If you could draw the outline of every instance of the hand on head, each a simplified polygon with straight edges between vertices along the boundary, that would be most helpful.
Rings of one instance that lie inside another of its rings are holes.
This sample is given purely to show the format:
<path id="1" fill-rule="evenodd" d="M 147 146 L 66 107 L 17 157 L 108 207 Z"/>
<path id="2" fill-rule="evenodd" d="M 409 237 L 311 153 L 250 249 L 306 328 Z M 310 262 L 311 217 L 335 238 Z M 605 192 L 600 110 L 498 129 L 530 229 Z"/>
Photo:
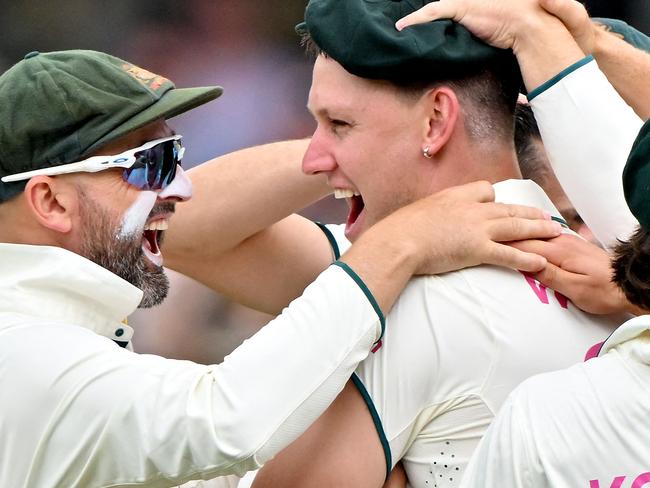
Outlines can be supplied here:
<path id="1" fill-rule="evenodd" d="M 412 25 L 419 24 L 441 19 L 451 19 L 461 24 L 482 40 L 498 48 L 507 49 L 513 48 L 516 41 L 516 35 L 525 29 L 524 22 L 528 22 L 543 12 L 537 0 L 439 0 L 441 1 L 428 3 L 423 7 L 399 20 L 396 24 L 396 29 L 401 30 Z"/>

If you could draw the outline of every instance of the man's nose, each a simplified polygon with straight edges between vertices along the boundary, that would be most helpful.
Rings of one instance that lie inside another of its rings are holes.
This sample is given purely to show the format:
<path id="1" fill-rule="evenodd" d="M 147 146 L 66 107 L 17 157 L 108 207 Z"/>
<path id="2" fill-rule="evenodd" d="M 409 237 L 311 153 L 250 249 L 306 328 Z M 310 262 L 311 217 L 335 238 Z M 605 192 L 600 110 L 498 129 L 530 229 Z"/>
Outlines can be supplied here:
<path id="1" fill-rule="evenodd" d="M 177 165 L 176 172 L 173 181 L 158 194 L 158 198 L 161 200 L 173 200 L 179 202 L 186 201 L 190 199 L 192 195 L 192 183 L 180 165 Z"/>
<path id="2" fill-rule="evenodd" d="M 333 156 L 328 148 L 326 139 L 320 135 L 320 129 L 317 129 L 313 136 L 302 161 L 302 169 L 303 173 L 311 175 L 317 174 L 323 172 L 333 172 L 337 167 L 336 159 Z"/>

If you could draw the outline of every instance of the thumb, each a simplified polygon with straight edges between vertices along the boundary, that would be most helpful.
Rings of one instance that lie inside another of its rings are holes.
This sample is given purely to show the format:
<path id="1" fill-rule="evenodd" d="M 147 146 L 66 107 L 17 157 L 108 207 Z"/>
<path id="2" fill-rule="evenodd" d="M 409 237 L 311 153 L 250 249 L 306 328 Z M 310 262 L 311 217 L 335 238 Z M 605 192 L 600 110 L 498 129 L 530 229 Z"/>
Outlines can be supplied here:
<path id="1" fill-rule="evenodd" d="M 584 24 L 585 18 L 589 18 L 584 6 L 579 2 L 575 0 L 539 0 L 541 7 L 551 14 L 559 18 L 569 31 L 571 31 L 574 35 L 576 34 L 575 30 L 581 29 Z"/>
<path id="2" fill-rule="evenodd" d="M 549 262 L 544 269 L 536 273 L 531 274 L 532 277 L 547 287 L 566 295 L 570 288 L 570 285 L 574 280 L 575 275 Z"/>

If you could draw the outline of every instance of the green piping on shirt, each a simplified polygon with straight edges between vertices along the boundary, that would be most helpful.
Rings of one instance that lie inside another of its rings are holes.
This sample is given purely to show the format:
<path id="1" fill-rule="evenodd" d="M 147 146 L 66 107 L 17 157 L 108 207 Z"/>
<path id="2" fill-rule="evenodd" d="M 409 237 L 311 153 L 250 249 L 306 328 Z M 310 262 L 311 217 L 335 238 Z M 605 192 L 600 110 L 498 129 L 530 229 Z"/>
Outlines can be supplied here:
<path id="1" fill-rule="evenodd" d="M 551 219 L 561 224 L 561 226 L 566 227 L 564 228 L 569 228 L 569 226 L 567 222 L 563 218 L 554 216 L 551 216 Z"/>
<path id="2" fill-rule="evenodd" d="M 533 90 L 528 93 L 527 97 L 529 102 L 556 84 L 564 78 L 581 67 L 585 65 L 594 60 L 593 56 L 590 55 L 568 67 L 552 78 Z"/>
<path id="3" fill-rule="evenodd" d="M 364 400 L 368 408 L 384 451 L 386 466 L 386 481 L 388 478 L 392 469 L 392 457 L 389 444 L 385 434 L 381 420 L 372 400 L 369 394 L 361 380 L 355 373 L 352 373 L 351 380 L 360 393 Z"/>
<path id="4" fill-rule="evenodd" d="M 354 280 L 364 293 L 378 316 L 381 324 L 381 331 L 380 338 L 374 343 L 377 344 L 383 338 L 385 327 L 385 318 L 383 313 L 376 300 L 364 282 L 348 264 L 340 261 L 336 261 L 331 264 L 341 268 Z"/>
<path id="5" fill-rule="evenodd" d="M 326 236 L 329 242 L 333 252 L 335 260 L 338 260 L 340 257 L 340 250 L 337 242 L 334 236 L 330 230 L 323 224 L 318 222 L 314 222 L 321 230 Z"/>

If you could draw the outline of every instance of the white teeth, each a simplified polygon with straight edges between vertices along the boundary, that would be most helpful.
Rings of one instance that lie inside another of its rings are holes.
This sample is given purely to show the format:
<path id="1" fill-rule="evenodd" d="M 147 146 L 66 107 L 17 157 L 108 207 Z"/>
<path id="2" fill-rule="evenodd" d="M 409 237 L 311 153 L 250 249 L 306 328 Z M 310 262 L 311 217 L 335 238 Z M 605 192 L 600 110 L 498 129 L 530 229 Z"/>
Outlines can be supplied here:
<path id="1" fill-rule="evenodd" d="M 338 188 L 334 190 L 334 198 L 339 199 L 349 198 L 355 196 L 359 196 L 360 194 L 359 193 L 349 189 L 338 189 Z"/>
<path id="2" fill-rule="evenodd" d="M 145 226 L 145 230 L 165 230 L 168 228 L 168 224 L 167 220 L 163 219 L 153 221 L 149 223 Z"/>

